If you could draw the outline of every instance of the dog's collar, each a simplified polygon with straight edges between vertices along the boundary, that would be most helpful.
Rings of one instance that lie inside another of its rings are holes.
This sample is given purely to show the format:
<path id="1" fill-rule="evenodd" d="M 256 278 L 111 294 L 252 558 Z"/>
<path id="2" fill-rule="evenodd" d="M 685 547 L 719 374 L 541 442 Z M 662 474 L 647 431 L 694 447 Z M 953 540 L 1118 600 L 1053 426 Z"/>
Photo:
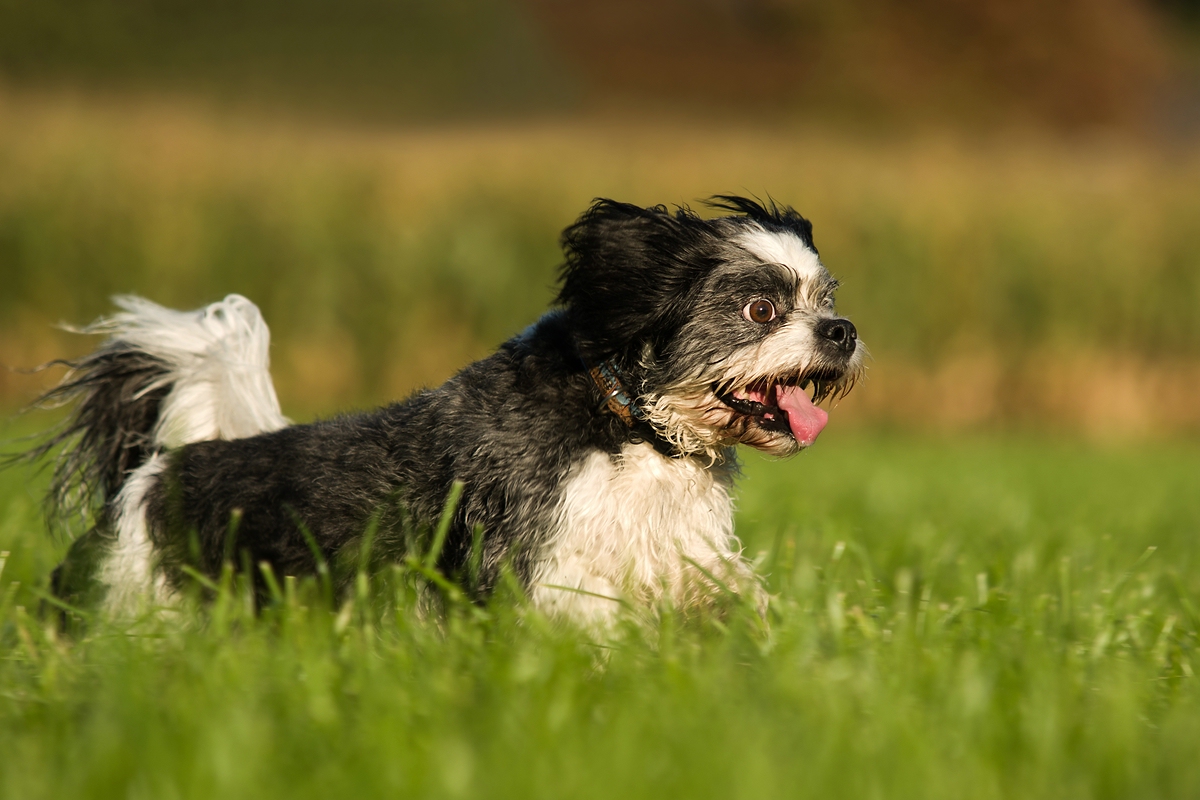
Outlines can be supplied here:
<path id="1" fill-rule="evenodd" d="M 607 409 L 622 421 L 631 432 L 631 442 L 638 443 L 648 441 L 658 452 L 669 458 L 679 458 L 682 454 L 674 444 L 662 437 L 650 423 L 644 409 L 636 403 L 635 399 L 622 382 L 615 359 L 610 358 L 593 366 L 583 361 L 589 375 L 601 395 L 601 399 L 597 407 L 598 412 Z"/>
<path id="2" fill-rule="evenodd" d="M 644 411 L 634 401 L 621 380 L 615 361 L 611 358 L 589 368 L 588 373 L 603 397 L 597 407 L 601 409 L 606 407 L 630 428 L 646 419 Z"/>

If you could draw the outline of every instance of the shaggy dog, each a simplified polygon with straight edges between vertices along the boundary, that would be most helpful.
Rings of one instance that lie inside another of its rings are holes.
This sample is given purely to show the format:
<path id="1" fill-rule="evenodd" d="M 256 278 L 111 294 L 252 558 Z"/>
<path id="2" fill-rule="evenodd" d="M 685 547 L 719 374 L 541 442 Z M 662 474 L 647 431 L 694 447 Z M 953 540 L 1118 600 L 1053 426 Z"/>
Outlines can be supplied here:
<path id="1" fill-rule="evenodd" d="M 854 326 L 833 309 L 836 283 L 819 260 L 810 223 L 790 208 L 722 195 L 708 203 L 729 215 L 707 220 L 689 211 L 597 200 L 563 235 L 565 257 L 556 307 L 485 359 L 469 365 L 441 386 L 372 412 L 292 426 L 281 414 L 268 371 L 269 333 L 255 305 L 235 294 L 196 312 L 176 312 L 132 296 L 117 299 L 122 312 L 85 330 L 109 335 L 99 350 L 69 365 L 72 371 L 44 400 L 75 403 L 71 417 L 32 455 L 43 456 L 62 445 L 50 502 L 61 511 L 90 513 L 92 524 L 53 575 L 53 589 L 69 603 L 96 604 L 118 617 L 173 603 L 192 570 L 217 577 L 224 563 L 268 564 L 277 576 L 312 574 L 319 563 L 353 563 L 368 528 L 374 562 L 394 562 L 427 550 L 444 507 L 451 515 L 436 567 L 463 582 L 469 596 L 485 598 L 509 568 L 538 609 L 585 626 L 606 626 L 624 606 L 693 608 L 711 602 L 719 584 L 760 592 L 734 534 L 730 493 L 737 470 L 733 446 L 743 443 L 775 456 L 789 456 L 813 444 L 828 420 L 819 402 L 848 392 L 862 373 L 864 352 Z M 352 572 L 335 568 L 335 583 L 344 587 Z"/>

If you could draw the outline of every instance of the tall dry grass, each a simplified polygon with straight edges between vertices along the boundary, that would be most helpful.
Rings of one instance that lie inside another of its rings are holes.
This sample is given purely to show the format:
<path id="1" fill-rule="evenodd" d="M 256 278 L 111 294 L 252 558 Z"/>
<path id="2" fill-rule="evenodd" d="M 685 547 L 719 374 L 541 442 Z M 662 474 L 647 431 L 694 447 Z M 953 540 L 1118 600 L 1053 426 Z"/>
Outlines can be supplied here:
<path id="1" fill-rule="evenodd" d="M 767 193 L 812 217 L 824 261 L 843 282 L 840 308 L 856 321 L 873 354 L 869 381 L 839 408 L 839 417 L 879 424 L 950 428 L 1016 422 L 1120 436 L 1200 429 L 1200 184 L 1200 149 L 1107 138 L 1056 139 L 1011 134 L 983 140 L 928 133 L 900 141 L 807 128 L 702 125 L 631 119 L 618 123 L 575 120 L 394 129 L 311 126 L 220 116 L 186 104 L 7 93 L 0 100 L 0 362 L 25 367 L 88 346 L 51 328 L 57 320 L 84 322 L 107 310 L 109 294 L 134 291 L 171 305 L 195 306 L 235 291 L 260 304 L 275 333 L 275 368 L 285 405 L 301 415 L 390 398 L 441 380 L 535 318 L 552 299 L 558 234 L 597 195 L 644 203 L 690 203 L 716 192 Z M 0 373 L 0 396 L 8 406 L 29 399 L 48 378 Z"/>

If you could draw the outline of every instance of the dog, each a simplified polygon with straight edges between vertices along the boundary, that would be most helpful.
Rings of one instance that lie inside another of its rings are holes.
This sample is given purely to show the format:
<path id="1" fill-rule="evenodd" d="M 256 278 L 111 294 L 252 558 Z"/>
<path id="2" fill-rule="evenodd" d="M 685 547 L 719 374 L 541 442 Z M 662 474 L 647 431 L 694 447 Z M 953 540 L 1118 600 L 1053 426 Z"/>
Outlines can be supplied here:
<path id="1" fill-rule="evenodd" d="M 704 218 L 692 211 L 598 199 L 563 234 L 564 261 L 555 307 L 488 357 L 467 366 L 441 386 L 371 412 L 294 425 L 282 415 L 268 371 L 269 332 L 256 306 L 235 294 L 195 312 L 177 312 L 131 296 L 115 299 L 123 311 L 83 330 L 108 337 L 99 349 L 77 361 L 43 402 L 73 404 L 71 414 L 30 456 L 59 453 L 49 503 L 61 514 L 84 514 L 91 521 L 52 576 L 52 589 L 63 601 L 126 616 L 173 605 L 195 572 L 218 577 L 226 563 L 269 566 L 274 575 L 312 575 L 322 564 L 335 565 L 332 582 L 345 589 L 354 572 L 335 566 L 356 561 L 369 529 L 372 564 L 396 562 L 436 546 L 436 567 L 479 602 L 489 596 L 507 571 L 545 615 L 587 627 L 609 627 L 625 607 L 702 609 L 726 588 L 761 595 L 762 589 L 734 534 L 731 492 L 737 472 L 736 444 L 784 458 L 813 445 L 828 419 L 820 403 L 846 394 L 863 375 L 865 350 L 852 323 L 835 312 L 836 282 L 819 259 L 810 223 L 789 206 L 720 194 L 705 202 L 723 216 Z M 432 543 L 442 513 L 448 514 L 442 542 Z"/>

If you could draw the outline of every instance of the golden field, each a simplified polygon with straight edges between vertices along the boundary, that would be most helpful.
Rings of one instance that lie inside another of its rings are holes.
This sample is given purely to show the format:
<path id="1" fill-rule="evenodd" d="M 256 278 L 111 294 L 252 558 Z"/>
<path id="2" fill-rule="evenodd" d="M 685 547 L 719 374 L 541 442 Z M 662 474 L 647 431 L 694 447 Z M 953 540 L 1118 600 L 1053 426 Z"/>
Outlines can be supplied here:
<path id="1" fill-rule="evenodd" d="M 52 327 L 60 321 L 84 323 L 107 311 L 109 295 L 133 291 L 169 305 L 193 307 L 237 291 L 258 302 L 274 332 L 274 369 L 285 408 L 300 417 L 397 397 L 448 376 L 533 320 L 552 301 L 559 231 L 599 195 L 640 203 L 692 204 L 716 192 L 769 195 L 811 217 L 823 259 L 843 283 L 839 308 L 856 322 L 873 355 L 868 380 L 836 412 L 847 424 L 928 429 L 1018 426 L 1122 438 L 1200 430 L 1200 148 L 1136 138 L 1013 132 L 968 135 L 931 131 L 881 137 L 800 125 L 711 125 L 667 119 L 560 117 L 504 123 L 445 123 L 405 127 L 303 123 L 160 99 L 11 91 L 0 95 L 0 362 L 19 369 L 84 350 L 89 343 Z M 0 372 L 0 403 L 15 409 L 57 376 Z"/>

